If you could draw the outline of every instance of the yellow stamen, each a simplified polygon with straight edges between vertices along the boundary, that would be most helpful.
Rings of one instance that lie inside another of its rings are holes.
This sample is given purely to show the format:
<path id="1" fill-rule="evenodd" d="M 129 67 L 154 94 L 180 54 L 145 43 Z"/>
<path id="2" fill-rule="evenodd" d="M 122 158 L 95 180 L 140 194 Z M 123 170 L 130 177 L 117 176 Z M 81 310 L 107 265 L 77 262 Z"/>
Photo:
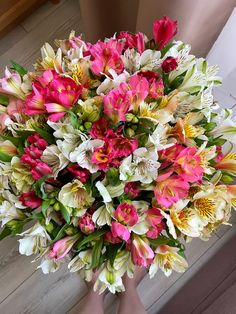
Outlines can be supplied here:
<path id="1" fill-rule="evenodd" d="M 195 207 L 197 208 L 198 212 L 201 217 L 206 218 L 213 220 L 214 220 L 215 216 L 215 204 L 213 200 L 206 198 L 200 198 L 202 199 L 197 199 L 195 202 Z"/>

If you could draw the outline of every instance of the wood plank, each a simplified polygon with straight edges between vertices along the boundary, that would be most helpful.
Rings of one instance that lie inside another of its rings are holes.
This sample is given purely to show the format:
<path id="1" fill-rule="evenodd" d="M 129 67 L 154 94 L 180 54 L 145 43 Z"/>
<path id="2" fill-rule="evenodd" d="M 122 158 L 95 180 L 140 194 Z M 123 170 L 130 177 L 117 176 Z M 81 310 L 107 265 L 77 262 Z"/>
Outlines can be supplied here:
<path id="1" fill-rule="evenodd" d="M 0 40 L 0 56 L 6 52 L 7 51 L 20 40 L 22 40 L 27 33 L 20 25 L 16 27 L 11 31 L 3 37 Z"/>
<path id="2" fill-rule="evenodd" d="M 22 21 L 21 26 L 28 32 L 30 32 L 31 31 L 41 23 L 43 23 L 45 19 L 61 6 L 61 5 L 65 3 L 66 0 L 60 0 L 57 4 L 51 2 L 53 1 L 48 1 L 41 6 L 32 14 L 28 17 Z"/>
<path id="3" fill-rule="evenodd" d="M 175 313 L 176 309 L 178 309 L 178 314 L 183 314 L 190 313 L 199 314 L 203 312 L 193 312 L 196 307 L 202 302 L 227 275 L 236 265 L 236 253 L 232 249 L 234 246 L 236 234 L 236 229 L 232 228 L 224 237 L 215 242 L 197 262 L 191 267 L 192 275 L 190 278 L 186 272 L 179 281 L 160 298 L 156 300 L 148 310 L 148 314 L 156 314 L 157 312 L 160 314 L 170 314 Z M 216 262 L 211 264 L 214 258 Z M 218 260 L 216 260 L 216 256 L 218 256 Z"/>
<path id="4" fill-rule="evenodd" d="M 33 314 L 61 314 L 66 313 L 67 310 L 80 299 L 81 295 L 87 289 L 85 283 L 77 274 L 68 272 L 67 265 L 63 265 L 59 271 L 49 275 L 45 275 L 39 270 L 32 274 L 25 282 L 0 304 L 0 313 L 5 314 L 24 314 L 28 313 Z"/>
<path id="5" fill-rule="evenodd" d="M 204 314 L 235 314 L 236 312 L 236 283 L 229 288 L 217 299 L 215 301 L 210 307 L 203 312 L 201 313 Z"/>
<path id="6" fill-rule="evenodd" d="M 8 2 L 8 6 L 2 7 L 0 11 L 1 11 L 0 18 L 0 36 L 1 36 L 7 32 L 13 27 L 17 25 L 20 21 L 30 13 L 37 8 L 47 0 L 30 0 L 32 1 L 25 0 L 20 0 L 14 1 L 10 0 L 10 5 Z M 7 2 L 9 1 L 5 1 L 3 2 Z"/>
<path id="7" fill-rule="evenodd" d="M 29 69 L 32 69 L 32 65 L 40 54 L 40 48 L 46 41 L 53 44 L 54 39 L 59 38 L 67 38 L 72 28 L 78 33 L 80 33 L 82 26 L 82 22 L 78 18 L 79 4 L 78 0 L 68 0 L 55 11 L 44 20 L 39 26 L 35 28 L 21 40 L 15 44 L 12 48 L 4 53 L 0 58 L 0 68 L 2 71 L 1 76 L 3 73 L 3 68 L 10 62 L 8 61 L 12 59 Z"/>
<path id="8" fill-rule="evenodd" d="M 35 263 L 31 263 L 32 257 L 27 257 L 19 254 L 18 249 L 19 244 L 16 238 L 8 238 L 0 242 L 0 280 L 1 284 L 0 295 L 0 302 L 1 302 L 24 281 L 28 278 L 34 273 L 37 266 Z"/>

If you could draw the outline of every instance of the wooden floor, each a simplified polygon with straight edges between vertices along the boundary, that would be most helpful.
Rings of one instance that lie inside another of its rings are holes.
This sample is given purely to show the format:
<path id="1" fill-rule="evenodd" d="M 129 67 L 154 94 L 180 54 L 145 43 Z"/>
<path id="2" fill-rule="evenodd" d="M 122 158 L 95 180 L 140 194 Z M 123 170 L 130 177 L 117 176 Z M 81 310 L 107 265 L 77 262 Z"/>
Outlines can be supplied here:
<path id="1" fill-rule="evenodd" d="M 9 238 L 0 243 L 0 314 L 51 314 L 78 313 L 81 300 L 87 291 L 84 282 L 75 274 L 71 274 L 67 271 L 66 266 L 56 273 L 49 275 L 43 275 L 40 270 L 36 270 L 36 265 L 31 262 L 31 258 L 19 255 L 17 240 Z M 0 68 L 2 73 L 5 65 L 12 59 L 29 69 L 39 54 L 39 50 L 44 42 L 53 43 L 54 38 L 66 38 L 69 34 L 70 30 L 74 29 L 77 33 L 83 32 L 83 26 L 79 8 L 79 0 L 62 0 L 56 6 L 49 2 L 43 6 L 10 33 L 0 40 Z M 236 234 L 236 228 L 230 230 L 224 227 L 206 243 L 196 239 L 187 246 L 187 255 L 190 267 L 185 274 L 173 274 L 170 278 L 166 278 L 162 273 L 158 273 L 154 279 L 150 280 L 146 277 L 141 283 L 139 289 L 140 295 L 148 314 L 157 314 L 182 286 L 187 283 L 216 252 Z M 106 299 L 106 313 L 114 314 L 117 303 L 116 297 L 109 295 Z M 162 314 L 180 314 L 176 308 Z M 202 303 L 205 296 L 200 296 L 197 300 L 198 306 Z M 214 275 L 222 282 L 222 270 L 219 278 L 219 272 Z M 216 288 L 210 285 L 208 293 Z M 191 313 L 191 309 L 183 314 Z M 214 313 L 209 311 L 204 314 Z"/>

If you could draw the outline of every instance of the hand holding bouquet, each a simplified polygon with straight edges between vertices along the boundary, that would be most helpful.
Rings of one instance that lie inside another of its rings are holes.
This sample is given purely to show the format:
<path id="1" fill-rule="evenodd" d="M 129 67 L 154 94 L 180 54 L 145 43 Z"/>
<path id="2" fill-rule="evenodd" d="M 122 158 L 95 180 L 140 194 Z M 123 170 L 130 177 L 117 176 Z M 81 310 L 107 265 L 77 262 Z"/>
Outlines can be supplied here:
<path id="1" fill-rule="evenodd" d="M 80 271 L 88 281 L 97 268 L 100 272 L 94 287 L 101 292 L 107 288 L 113 293 L 124 290 L 122 277 L 126 272 L 131 278 L 136 265 L 148 268 L 151 278 L 160 268 L 168 277 L 173 270 L 183 272 L 187 267 L 184 252 L 184 242 L 199 237 L 205 240 L 222 224 L 227 224 L 236 198 L 236 186 L 231 185 L 236 174 L 236 154 L 231 151 L 236 141 L 236 123 L 228 109 L 216 112 L 218 105 L 213 101 L 212 86 L 220 84 L 216 66 L 208 66 L 207 62 L 190 54 L 190 46 L 180 41 L 171 41 L 177 30 L 177 23 L 165 17 L 153 23 L 153 39 L 149 40 L 143 33 L 132 34 L 127 32 L 121 32 L 108 39 L 92 44 L 84 41 L 72 32 L 68 40 L 57 40 L 57 52 L 47 42 L 41 49 L 42 57 L 34 64 L 35 72 L 29 72 L 13 61 L 11 70 L 6 68 L 5 77 L 0 80 L 0 218 L 3 228 L 0 239 L 10 235 L 21 235 L 19 250 L 21 254 L 29 255 L 36 254 L 43 272 L 47 273 L 56 271 L 62 263 L 68 263 L 69 270 L 73 272 Z M 229 145 L 222 149 L 226 141 Z"/>

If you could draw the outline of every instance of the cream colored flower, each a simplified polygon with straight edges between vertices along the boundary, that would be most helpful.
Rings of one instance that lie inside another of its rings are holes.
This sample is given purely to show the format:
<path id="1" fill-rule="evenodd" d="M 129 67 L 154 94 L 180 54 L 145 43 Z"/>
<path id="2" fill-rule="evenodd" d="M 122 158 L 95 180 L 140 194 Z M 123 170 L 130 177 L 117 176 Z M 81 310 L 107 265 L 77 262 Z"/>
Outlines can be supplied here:
<path id="1" fill-rule="evenodd" d="M 187 269 L 188 265 L 186 260 L 178 253 L 179 249 L 174 247 L 171 247 L 167 245 L 160 245 L 156 250 L 155 252 L 156 254 L 153 262 L 150 267 L 149 272 L 150 278 L 153 278 L 159 268 L 160 269 L 162 270 L 166 276 L 170 276 L 173 270 L 177 271 L 178 272 L 183 272 Z"/>
<path id="2" fill-rule="evenodd" d="M 88 192 L 82 182 L 76 179 L 76 180 L 63 186 L 60 192 L 59 191 L 58 199 L 64 206 L 68 206 L 80 210 L 77 214 L 78 216 L 82 216 L 87 208 L 92 205 L 94 199 L 91 194 L 91 192 Z"/>
<path id="3" fill-rule="evenodd" d="M 88 270 L 90 267 L 92 260 L 92 250 L 87 250 L 81 252 L 72 259 L 68 265 L 70 272 L 76 272 L 82 269 L 83 268 Z"/>
<path id="4" fill-rule="evenodd" d="M 68 165 L 69 161 L 60 150 L 56 145 L 49 145 L 44 151 L 42 157 L 41 155 L 41 160 L 50 166 L 53 170 L 55 180 L 58 174 L 58 173 Z"/>
<path id="5" fill-rule="evenodd" d="M 50 240 L 50 237 L 44 227 L 42 226 L 38 223 L 37 222 L 34 226 L 24 232 L 18 235 L 23 236 L 23 237 L 24 238 L 19 240 L 20 245 L 19 246 L 19 250 L 20 254 L 29 256 L 30 255 L 40 253 L 46 248 Z"/>
<path id="6" fill-rule="evenodd" d="M 21 209 L 25 208 L 18 199 L 18 197 L 6 190 L 2 194 L 2 203 L 0 205 L 0 220 L 2 223 L 2 227 L 7 223 L 12 220 L 17 219 L 22 220 L 20 219 L 24 219 L 25 215 L 23 213 L 20 209 Z"/>

